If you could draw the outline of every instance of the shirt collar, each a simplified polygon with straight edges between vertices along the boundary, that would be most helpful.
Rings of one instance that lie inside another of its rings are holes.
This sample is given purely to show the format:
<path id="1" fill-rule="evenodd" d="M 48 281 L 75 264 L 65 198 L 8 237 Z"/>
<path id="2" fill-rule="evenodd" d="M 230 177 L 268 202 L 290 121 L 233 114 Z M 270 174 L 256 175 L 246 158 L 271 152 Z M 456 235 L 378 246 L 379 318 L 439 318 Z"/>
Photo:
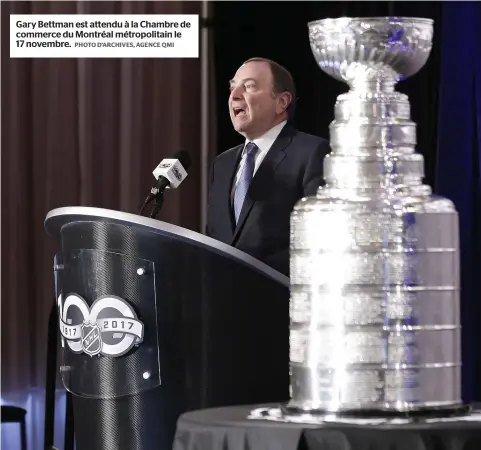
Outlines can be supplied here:
<path id="1" fill-rule="evenodd" d="M 258 138 L 251 141 L 247 139 L 244 145 L 243 154 L 244 156 L 245 152 L 245 148 L 248 143 L 252 142 L 257 145 L 259 149 L 259 153 L 267 153 L 272 146 L 275 141 L 284 127 L 288 121 L 284 121 L 274 126 L 263 135 Z"/>

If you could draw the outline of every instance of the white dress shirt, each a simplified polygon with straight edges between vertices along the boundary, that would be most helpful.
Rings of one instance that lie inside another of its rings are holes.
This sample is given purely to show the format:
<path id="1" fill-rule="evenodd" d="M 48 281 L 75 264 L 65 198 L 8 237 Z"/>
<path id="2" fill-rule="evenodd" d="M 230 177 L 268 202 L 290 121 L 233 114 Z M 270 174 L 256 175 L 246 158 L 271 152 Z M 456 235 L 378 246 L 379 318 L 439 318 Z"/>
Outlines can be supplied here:
<path id="1" fill-rule="evenodd" d="M 246 139 L 240 162 L 237 170 L 231 192 L 231 202 L 233 202 L 235 191 L 239 181 L 241 173 L 245 165 L 246 155 L 245 148 L 248 143 L 252 142 L 258 146 L 258 150 L 255 156 L 255 163 L 253 177 L 256 173 L 260 165 L 287 122 L 288 121 L 283 121 L 272 128 L 263 135 L 258 138 L 251 141 Z"/>

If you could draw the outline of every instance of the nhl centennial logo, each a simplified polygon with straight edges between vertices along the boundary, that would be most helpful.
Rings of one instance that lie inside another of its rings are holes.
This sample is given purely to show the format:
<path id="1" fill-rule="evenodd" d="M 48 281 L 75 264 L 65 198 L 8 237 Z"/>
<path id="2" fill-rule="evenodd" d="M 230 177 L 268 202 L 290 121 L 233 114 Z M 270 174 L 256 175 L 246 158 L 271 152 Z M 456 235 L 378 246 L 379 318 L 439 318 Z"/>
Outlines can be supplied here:
<path id="1" fill-rule="evenodd" d="M 137 317 L 132 307 L 124 300 L 115 296 L 106 296 L 98 298 L 89 309 L 85 300 L 77 294 L 69 294 L 63 303 L 60 297 L 58 303 L 60 329 L 62 336 L 62 347 L 66 344 L 73 353 L 85 353 L 90 356 L 101 354 L 105 356 L 117 357 L 126 353 L 133 347 L 142 342 L 144 333 L 144 325 Z"/>

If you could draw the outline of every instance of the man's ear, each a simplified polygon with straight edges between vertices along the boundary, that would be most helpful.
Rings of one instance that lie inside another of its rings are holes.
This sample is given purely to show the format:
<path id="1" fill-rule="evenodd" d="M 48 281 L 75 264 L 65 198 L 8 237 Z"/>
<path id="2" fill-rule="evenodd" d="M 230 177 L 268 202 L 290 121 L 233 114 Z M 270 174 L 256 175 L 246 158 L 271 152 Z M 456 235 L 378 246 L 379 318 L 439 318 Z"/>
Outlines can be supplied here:
<path id="1" fill-rule="evenodd" d="M 277 95 L 277 112 L 280 114 L 286 111 L 290 104 L 292 100 L 292 96 L 290 92 L 284 92 Z"/>

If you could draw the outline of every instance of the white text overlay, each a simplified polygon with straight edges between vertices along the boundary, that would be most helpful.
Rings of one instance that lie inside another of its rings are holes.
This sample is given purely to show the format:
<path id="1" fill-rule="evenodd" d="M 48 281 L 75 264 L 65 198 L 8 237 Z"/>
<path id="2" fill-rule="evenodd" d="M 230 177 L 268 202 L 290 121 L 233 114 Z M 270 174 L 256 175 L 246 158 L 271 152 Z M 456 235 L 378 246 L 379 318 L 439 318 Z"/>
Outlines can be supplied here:
<path id="1" fill-rule="evenodd" d="M 15 58 L 197 58 L 199 54 L 199 20 L 197 15 L 95 15 L 10 15 L 10 57 Z"/>

